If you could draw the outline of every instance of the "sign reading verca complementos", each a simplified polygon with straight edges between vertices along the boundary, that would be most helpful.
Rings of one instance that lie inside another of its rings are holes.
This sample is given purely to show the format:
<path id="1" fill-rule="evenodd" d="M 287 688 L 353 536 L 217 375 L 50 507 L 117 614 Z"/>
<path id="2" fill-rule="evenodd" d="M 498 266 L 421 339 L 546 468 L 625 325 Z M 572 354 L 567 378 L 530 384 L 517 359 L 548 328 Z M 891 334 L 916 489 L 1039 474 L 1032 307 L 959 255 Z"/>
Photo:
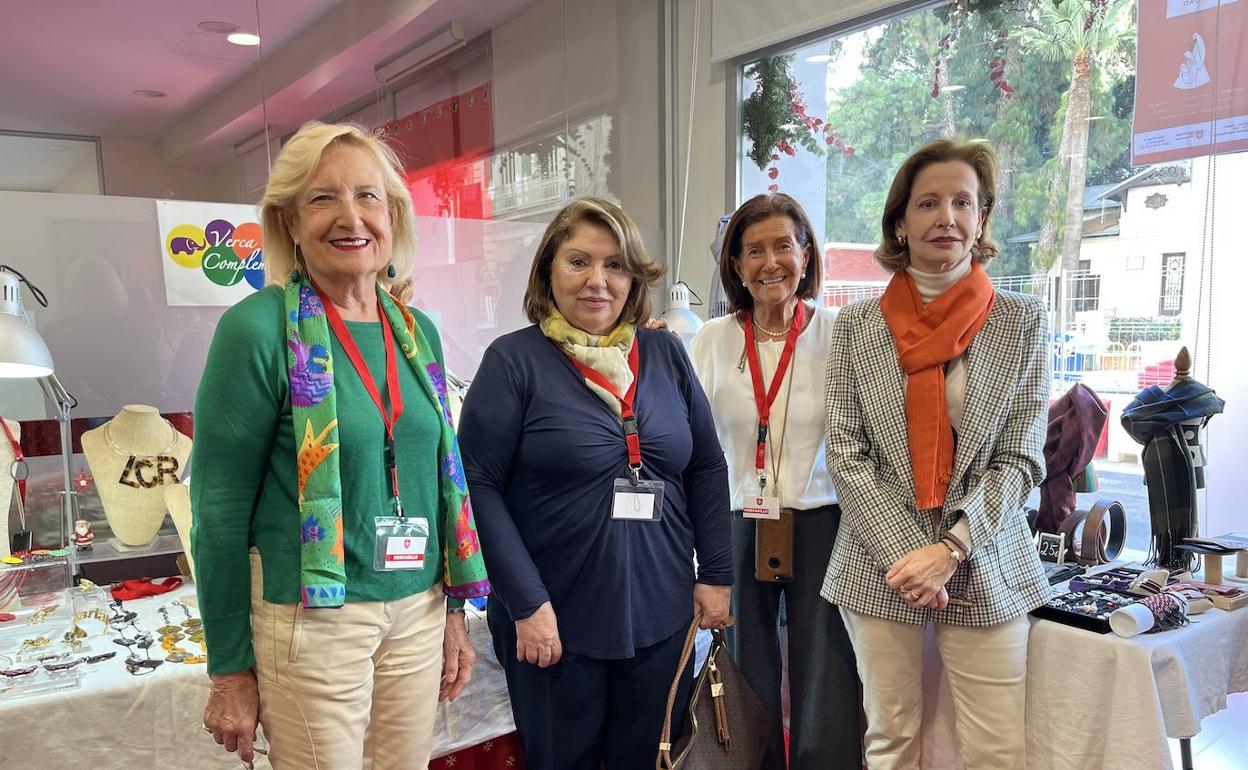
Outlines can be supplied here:
<path id="1" fill-rule="evenodd" d="M 174 306 L 230 306 L 264 286 L 262 230 L 255 207 L 250 205 L 177 201 L 157 201 L 157 218 L 161 241 L 160 250 L 168 305 Z"/>

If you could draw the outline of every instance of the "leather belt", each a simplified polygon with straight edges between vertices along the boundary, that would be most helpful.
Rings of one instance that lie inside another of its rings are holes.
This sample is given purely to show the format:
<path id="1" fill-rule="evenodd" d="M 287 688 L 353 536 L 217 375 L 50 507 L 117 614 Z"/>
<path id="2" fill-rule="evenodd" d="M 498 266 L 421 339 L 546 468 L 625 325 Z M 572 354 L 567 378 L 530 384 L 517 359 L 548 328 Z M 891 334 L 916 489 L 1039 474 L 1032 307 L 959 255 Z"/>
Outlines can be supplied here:
<path id="1" fill-rule="evenodd" d="M 1084 566 L 1093 566 L 1110 562 L 1118 557 L 1124 547 L 1126 531 L 1126 514 L 1123 505 L 1117 500 L 1100 499 L 1087 511 L 1077 510 L 1065 519 L 1058 530 L 1065 534 L 1068 551 L 1077 563 Z M 1082 523 L 1082 535 L 1077 549 L 1075 535 Z"/>

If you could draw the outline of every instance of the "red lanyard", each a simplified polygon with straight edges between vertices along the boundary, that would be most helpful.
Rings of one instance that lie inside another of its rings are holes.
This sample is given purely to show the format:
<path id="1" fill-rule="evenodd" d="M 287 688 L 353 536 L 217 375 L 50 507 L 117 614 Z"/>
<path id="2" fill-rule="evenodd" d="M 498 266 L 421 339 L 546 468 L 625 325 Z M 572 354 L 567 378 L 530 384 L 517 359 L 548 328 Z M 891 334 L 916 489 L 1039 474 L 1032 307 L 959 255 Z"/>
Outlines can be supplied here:
<path id="1" fill-rule="evenodd" d="M 759 420 L 759 425 L 756 452 L 756 468 L 761 474 L 765 469 L 765 454 L 771 406 L 776 398 L 795 349 L 797 339 L 802 330 L 805 318 L 805 304 L 799 300 L 796 307 L 793 322 L 787 334 L 785 343 L 772 382 L 764 395 L 763 377 L 756 344 L 752 312 L 747 312 L 744 320 L 745 344 Z"/>
<path id="2" fill-rule="evenodd" d="M 14 455 L 10 472 L 17 485 L 19 497 L 19 502 L 24 503 L 27 487 L 27 471 L 20 476 L 15 472 L 18 466 L 25 466 L 25 459 L 19 442 L 14 435 L 4 419 L 0 416 L 0 423 L 11 445 Z"/>
<path id="3" fill-rule="evenodd" d="M 314 281 L 313 286 L 317 292 L 325 309 L 328 321 L 379 413 L 385 428 L 387 441 L 385 462 L 399 516 L 403 515 L 400 498 L 395 449 L 394 428 L 404 409 L 403 400 L 398 378 L 397 356 L 391 327 L 378 299 L 378 308 L 385 345 L 386 365 L 385 377 L 389 407 L 388 412 L 381 396 L 378 385 L 352 336 L 335 307 Z"/>
<path id="4" fill-rule="evenodd" d="M 633 406 L 638 381 L 639 363 L 639 347 L 635 337 L 627 358 L 632 377 L 632 382 L 624 395 L 620 395 L 617 389 L 602 374 L 573 357 L 568 358 L 586 379 L 608 392 L 620 402 L 622 424 L 627 447 L 630 472 L 635 480 L 639 480 L 642 461 L 637 423 Z"/>

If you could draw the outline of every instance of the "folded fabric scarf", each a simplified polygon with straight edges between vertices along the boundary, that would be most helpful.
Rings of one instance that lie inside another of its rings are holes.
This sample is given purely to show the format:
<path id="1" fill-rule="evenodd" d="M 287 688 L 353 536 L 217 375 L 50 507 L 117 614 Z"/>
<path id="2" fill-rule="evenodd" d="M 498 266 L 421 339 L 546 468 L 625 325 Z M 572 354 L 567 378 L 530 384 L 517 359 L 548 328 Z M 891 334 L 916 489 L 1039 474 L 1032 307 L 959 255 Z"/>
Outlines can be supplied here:
<path id="1" fill-rule="evenodd" d="M 1038 531 L 1056 533 L 1063 522 L 1074 510 L 1076 500 L 1074 479 L 1088 467 L 1107 419 L 1107 410 L 1095 392 L 1083 384 L 1076 384 L 1050 407 L 1044 453 L 1046 464 L 1046 477 L 1041 486 L 1041 500 L 1036 525 Z"/>
<path id="2" fill-rule="evenodd" d="M 565 354 L 603 375 L 622 395 L 632 384 L 633 376 L 628 364 L 628 355 L 635 337 L 635 328 L 631 323 L 621 322 L 607 335 L 592 335 L 574 327 L 555 309 L 538 325 L 544 335 L 556 343 Z M 618 399 L 606 390 L 586 379 L 585 384 L 609 406 L 617 417 L 621 417 L 621 406 Z"/>
<path id="3" fill-rule="evenodd" d="M 1184 378 L 1170 387 L 1151 386 L 1143 389 L 1124 410 L 1121 423 L 1130 436 L 1145 447 L 1141 456 L 1149 498 L 1151 537 L 1149 563 L 1167 567 L 1173 571 L 1194 567 L 1195 556 L 1176 548 L 1185 538 L 1195 536 L 1198 530 L 1197 489 L 1203 487 L 1203 469 L 1193 466 L 1187 440 L 1176 426 L 1194 420 L 1203 425 L 1215 414 L 1223 412 L 1224 402 L 1212 389 L 1194 379 Z"/>
<path id="4" fill-rule="evenodd" d="M 944 365 L 964 352 L 984 324 L 995 299 L 995 290 L 981 265 L 975 264 L 969 274 L 925 306 L 912 277 L 905 271 L 895 272 L 881 299 L 881 309 L 895 342 L 900 367 L 908 375 L 905 400 L 909 443 L 917 508 L 924 510 L 943 507 L 952 471 L 955 438 L 946 406 Z"/>
<path id="5" fill-rule="evenodd" d="M 346 583 L 342 512 L 342 490 L 338 449 L 339 436 L 328 321 L 323 305 L 309 278 L 296 271 L 285 288 L 288 364 L 294 431 L 300 442 L 297 459 L 300 520 L 300 579 L 302 604 L 306 607 L 341 607 L 346 601 Z M 390 324 L 406 360 L 440 418 L 439 457 L 439 527 L 442 543 L 444 593 L 457 599 L 486 596 L 490 589 L 476 531 L 457 442 L 447 404 L 445 378 L 426 338 L 410 312 L 379 285 L 377 292 L 385 322 Z"/>
<path id="6" fill-rule="evenodd" d="M 1168 388 L 1150 386 L 1142 390 L 1125 409 L 1121 418 L 1124 429 L 1140 444 L 1147 444 L 1149 440 L 1166 432 L 1170 427 L 1185 421 L 1209 417 L 1222 412 L 1225 402 L 1210 388 L 1194 379 L 1186 378 Z"/>

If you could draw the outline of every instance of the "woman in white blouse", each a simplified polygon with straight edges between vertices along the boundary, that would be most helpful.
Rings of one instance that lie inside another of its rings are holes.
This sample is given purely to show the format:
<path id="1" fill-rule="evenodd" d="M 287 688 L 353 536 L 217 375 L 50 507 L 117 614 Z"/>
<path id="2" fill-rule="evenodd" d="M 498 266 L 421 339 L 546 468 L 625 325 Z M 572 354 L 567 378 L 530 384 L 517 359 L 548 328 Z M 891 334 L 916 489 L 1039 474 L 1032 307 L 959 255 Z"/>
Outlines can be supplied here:
<path id="1" fill-rule="evenodd" d="M 819 596 L 841 516 L 825 461 L 823 424 L 825 381 L 834 314 L 812 302 L 822 287 L 822 259 L 809 217 L 794 199 L 780 192 L 752 197 L 735 212 L 724 236 L 719 272 L 731 307 L 729 315 L 708 322 L 692 341 L 693 364 L 707 394 L 728 465 L 733 498 L 734 614 L 737 626 L 729 631 L 734 656 L 772 717 L 773 744 L 763 768 L 785 768 L 781 718 L 781 659 L 779 619 L 783 602 L 787 626 L 791 742 L 788 768 L 862 768 L 859 685 L 853 649 L 837 609 Z"/>

